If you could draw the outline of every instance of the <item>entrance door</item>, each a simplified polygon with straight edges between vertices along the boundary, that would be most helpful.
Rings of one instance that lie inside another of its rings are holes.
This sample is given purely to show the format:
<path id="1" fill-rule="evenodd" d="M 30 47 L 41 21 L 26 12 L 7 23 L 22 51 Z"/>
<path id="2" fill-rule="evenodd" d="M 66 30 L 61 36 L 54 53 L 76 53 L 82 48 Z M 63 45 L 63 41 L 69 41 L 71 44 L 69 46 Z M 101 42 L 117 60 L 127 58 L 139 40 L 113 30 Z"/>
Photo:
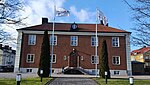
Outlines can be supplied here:
<path id="1" fill-rule="evenodd" d="M 69 66 L 70 67 L 77 67 L 77 59 L 78 53 L 75 51 L 74 51 L 70 53 Z"/>

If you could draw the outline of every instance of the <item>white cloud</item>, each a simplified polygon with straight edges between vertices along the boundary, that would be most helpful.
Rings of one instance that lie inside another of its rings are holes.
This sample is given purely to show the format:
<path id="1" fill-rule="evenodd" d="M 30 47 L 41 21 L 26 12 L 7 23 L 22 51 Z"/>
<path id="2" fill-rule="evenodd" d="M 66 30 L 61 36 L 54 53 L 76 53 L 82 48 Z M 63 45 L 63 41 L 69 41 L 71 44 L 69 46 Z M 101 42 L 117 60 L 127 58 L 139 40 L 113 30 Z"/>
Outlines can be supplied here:
<path id="1" fill-rule="evenodd" d="M 24 21 L 24 22 L 31 25 L 40 24 L 41 24 L 41 21 L 42 17 L 46 17 L 50 19 L 48 20 L 52 21 L 53 17 L 54 7 L 54 0 L 27 0 L 29 1 L 25 0 L 24 1 L 25 4 L 24 9 L 25 11 L 21 13 L 22 15 L 22 17 L 29 17 L 25 20 Z M 66 0 L 55 0 L 55 5 L 58 7 L 62 7 L 64 3 Z"/>
<path id="2" fill-rule="evenodd" d="M 76 16 L 77 19 L 82 22 L 91 22 L 95 19 L 92 18 L 95 18 L 95 13 L 89 11 L 84 9 L 79 10 L 81 11 L 77 11 L 77 9 L 73 6 L 69 8 L 71 9 L 70 10 L 73 15 Z"/>

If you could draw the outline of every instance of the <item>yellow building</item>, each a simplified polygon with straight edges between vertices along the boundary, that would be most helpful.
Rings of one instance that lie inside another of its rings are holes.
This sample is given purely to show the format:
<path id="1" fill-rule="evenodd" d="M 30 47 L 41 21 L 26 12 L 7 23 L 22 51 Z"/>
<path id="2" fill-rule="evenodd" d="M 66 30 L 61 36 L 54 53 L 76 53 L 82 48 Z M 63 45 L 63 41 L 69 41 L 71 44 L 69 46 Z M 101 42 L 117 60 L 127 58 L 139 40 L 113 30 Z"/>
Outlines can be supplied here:
<path id="1" fill-rule="evenodd" d="M 145 64 L 145 68 L 150 68 L 150 47 L 145 47 L 135 50 L 134 49 L 131 53 L 131 61 L 133 61 L 144 62 Z"/>

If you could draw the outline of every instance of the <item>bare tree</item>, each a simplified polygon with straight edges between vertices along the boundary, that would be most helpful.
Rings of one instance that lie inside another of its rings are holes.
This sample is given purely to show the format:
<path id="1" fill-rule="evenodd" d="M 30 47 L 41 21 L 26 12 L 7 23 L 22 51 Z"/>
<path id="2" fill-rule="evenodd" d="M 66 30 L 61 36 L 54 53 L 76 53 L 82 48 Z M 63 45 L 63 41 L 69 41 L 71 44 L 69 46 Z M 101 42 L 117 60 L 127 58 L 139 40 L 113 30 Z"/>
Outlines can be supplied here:
<path id="1" fill-rule="evenodd" d="M 144 46 L 150 46 L 150 0 L 134 0 L 134 3 L 132 4 L 130 3 L 126 0 L 123 1 L 129 6 L 133 13 L 133 17 L 132 17 L 135 22 L 135 26 L 131 29 L 133 29 L 133 31 L 132 34 L 133 32 L 132 41 L 133 45 Z"/>
<path id="2" fill-rule="evenodd" d="M 21 22 L 24 18 L 20 18 L 20 14 L 19 14 L 23 7 L 22 8 L 22 3 L 18 0 L 0 0 L 0 24 L 20 24 Z"/>
<path id="3" fill-rule="evenodd" d="M 6 43 L 6 41 L 10 41 L 15 42 L 14 40 L 16 39 L 9 33 L 5 31 L 4 30 L 6 26 L 4 27 L 1 25 L 18 25 L 16 26 L 21 25 L 25 25 L 22 23 L 22 19 L 23 20 L 26 18 L 21 18 L 21 16 L 20 12 L 23 11 L 23 5 L 21 1 L 22 0 L 0 0 L 0 43 Z M 14 28 L 12 27 L 11 27 L 12 29 Z"/>

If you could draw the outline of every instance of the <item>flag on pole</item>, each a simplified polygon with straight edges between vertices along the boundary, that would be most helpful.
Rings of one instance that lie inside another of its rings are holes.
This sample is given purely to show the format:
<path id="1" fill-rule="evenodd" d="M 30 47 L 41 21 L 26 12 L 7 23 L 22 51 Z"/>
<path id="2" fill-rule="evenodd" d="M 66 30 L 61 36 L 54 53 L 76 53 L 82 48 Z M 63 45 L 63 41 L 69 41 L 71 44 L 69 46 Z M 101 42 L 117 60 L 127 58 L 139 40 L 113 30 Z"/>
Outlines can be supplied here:
<path id="1" fill-rule="evenodd" d="M 55 15 L 56 16 L 60 17 L 65 16 L 69 16 L 70 12 L 67 10 L 63 8 L 58 8 L 57 10 L 56 8 Z"/>
<path id="2" fill-rule="evenodd" d="M 108 21 L 106 17 L 104 16 L 103 15 L 102 20 L 104 25 L 106 26 L 108 23 Z"/>
<path id="3" fill-rule="evenodd" d="M 98 20 L 102 20 L 103 14 L 98 8 L 97 10 L 97 18 Z"/>
<path id="4" fill-rule="evenodd" d="M 106 26 L 107 24 L 108 26 L 108 21 L 104 14 L 99 10 L 97 8 L 97 18 L 101 23 L 102 24 Z"/>

